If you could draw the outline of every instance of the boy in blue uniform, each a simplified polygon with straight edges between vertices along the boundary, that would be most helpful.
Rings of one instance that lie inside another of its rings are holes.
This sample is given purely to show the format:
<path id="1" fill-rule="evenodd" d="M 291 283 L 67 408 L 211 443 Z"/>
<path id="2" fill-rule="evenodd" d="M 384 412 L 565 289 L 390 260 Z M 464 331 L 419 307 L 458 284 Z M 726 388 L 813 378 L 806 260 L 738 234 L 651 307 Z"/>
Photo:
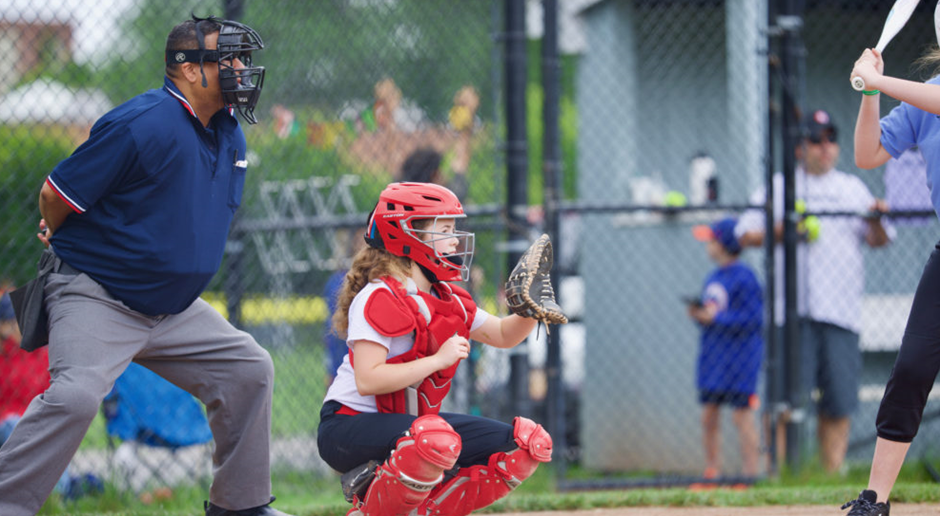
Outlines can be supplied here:
<path id="1" fill-rule="evenodd" d="M 703 406 L 702 419 L 703 441 L 706 460 L 705 479 L 718 478 L 721 465 L 720 453 L 719 409 L 721 405 L 730 405 L 734 410 L 732 418 L 738 432 L 743 463 L 743 476 L 754 477 L 758 474 L 759 441 L 755 421 L 755 412 L 759 405 L 756 389 L 763 353 L 762 325 L 763 321 L 762 290 L 752 270 L 737 259 L 743 248 L 735 235 L 736 218 L 725 218 L 709 226 L 697 226 L 692 230 L 696 239 L 705 242 L 707 254 L 718 266 L 705 280 L 700 301 L 689 304 L 688 315 L 701 326 L 701 345 L 697 368 L 697 384 L 699 399 Z"/>
<path id="2" fill-rule="evenodd" d="M 44 306 L 48 316 L 51 387 L 33 400 L 0 453 L 0 515 L 27 516 L 36 514 L 78 447 L 106 394 L 131 361 L 137 362 L 198 397 L 205 405 L 215 442 L 214 481 L 205 508 L 207 516 L 285 516 L 271 507 L 269 443 L 273 373 L 271 357 L 249 334 L 239 331 L 199 297 L 220 265 L 230 224 L 240 203 L 247 165 L 245 136 L 234 114 L 236 110 L 251 124 L 265 69 L 251 65 L 251 51 L 264 48 L 260 36 L 250 27 L 228 20 L 194 18 L 176 26 L 167 37 L 164 87 L 146 92 L 113 109 L 96 122 L 87 141 L 51 172 L 40 193 L 40 239 L 54 255 L 55 267 L 44 279 Z"/>

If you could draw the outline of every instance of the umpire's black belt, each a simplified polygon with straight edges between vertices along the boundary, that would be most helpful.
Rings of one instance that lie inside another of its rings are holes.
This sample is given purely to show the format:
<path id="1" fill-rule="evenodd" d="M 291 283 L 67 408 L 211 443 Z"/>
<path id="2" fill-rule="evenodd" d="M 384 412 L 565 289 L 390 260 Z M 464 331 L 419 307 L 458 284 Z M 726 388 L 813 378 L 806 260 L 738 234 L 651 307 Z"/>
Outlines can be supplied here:
<path id="1" fill-rule="evenodd" d="M 82 273 L 82 272 L 76 269 L 67 263 L 63 261 L 57 257 L 57 262 L 55 270 L 56 273 L 66 275 L 78 275 Z"/>

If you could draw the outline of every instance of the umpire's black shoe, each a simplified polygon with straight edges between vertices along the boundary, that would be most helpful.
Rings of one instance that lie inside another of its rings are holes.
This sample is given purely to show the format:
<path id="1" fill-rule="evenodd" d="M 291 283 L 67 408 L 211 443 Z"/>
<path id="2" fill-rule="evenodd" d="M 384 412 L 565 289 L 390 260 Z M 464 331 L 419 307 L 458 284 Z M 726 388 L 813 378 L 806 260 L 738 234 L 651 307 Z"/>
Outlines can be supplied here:
<path id="1" fill-rule="evenodd" d="M 292 516 L 288 514 L 270 507 L 270 503 L 257 507 L 239 510 L 232 510 L 221 508 L 207 501 L 204 504 L 206 516 Z M 276 499 L 272 496 L 271 503 Z"/>
<path id="2" fill-rule="evenodd" d="M 848 502 L 843 505 L 841 509 L 851 508 L 846 516 L 889 516 L 890 506 L 890 502 L 880 503 L 877 502 L 877 495 L 875 491 L 869 490 L 863 490 L 857 499 Z"/>

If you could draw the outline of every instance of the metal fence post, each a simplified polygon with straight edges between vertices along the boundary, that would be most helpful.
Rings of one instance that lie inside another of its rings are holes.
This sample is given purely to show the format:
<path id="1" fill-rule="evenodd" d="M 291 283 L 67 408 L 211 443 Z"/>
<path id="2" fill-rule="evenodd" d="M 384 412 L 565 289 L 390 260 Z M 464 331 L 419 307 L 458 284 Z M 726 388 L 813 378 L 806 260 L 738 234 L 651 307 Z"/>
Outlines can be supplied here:
<path id="1" fill-rule="evenodd" d="M 802 26 L 802 2 L 798 0 L 785 0 L 779 22 L 783 30 L 781 43 L 783 88 L 782 117 L 783 154 L 784 200 L 784 264 L 785 316 L 783 345 L 785 350 L 784 369 L 786 373 L 787 396 L 790 403 L 791 413 L 787 431 L 787 461 L 790 468 L 799 469 L 801 460 L 802 434 L 805 427 L 804 401 L 801 395 L 802 387 L 799 380 L 800 352 L 798 342 L 797 281 L 796 254 L 797 244 L 795 200 L 795 149 L 799 142 L 799 116 L 801 87 L 804 79 L 802 75 L 804 55 L 800 33 Z"/>
<path id="2" fill-rule="evenodd" d="M 541 65 L 544 96 L 543 101 L 543 163 L 545 223 L 545 230 L 551 237 L 557 255 L 560 255 L 559 221 L 558 204 L 561 198 L 561 170 L 559 117 L 560 101 L 560 64 L 558 52 L 558 0 L 543 0 L 543 36 L 541 48 Z M 559 479 L 564 479 L 566 467 L 565 452 L 566 443 L 565 406 L 565 387 L 562 372 L 562 367 L 559 328 L 547 335 L 548 342 L 546 370 L 548 384 L 547 409 L 549 430 L 554 439 L 554 449 L 556 453 L 556 474 Z M 561 273 L 557 264 L 552 279 L 554 291 L 559 294 L 558 284 Z"/>
<path id="3" fill-rule="evenodd" d="M 526 215 L 528 202 L 527 181 L 528 156 L 526 121 L 526 88 L 527 82 L 526 57 L 525 0 L 506 0 L 506 34 L 505 43 L 507 138 L 506 147 L 508 240 L 507 264 L 510 271 L 514 267 L 524 250 L 527 239 Z M 512 412 L 519 415 L 528 415 L 530 411 L 528 383 L 528 359 L 527 346 L 524 342 L 514 348 L 510 360 L 511 368 L 510 379 L 512 402 Z"/>

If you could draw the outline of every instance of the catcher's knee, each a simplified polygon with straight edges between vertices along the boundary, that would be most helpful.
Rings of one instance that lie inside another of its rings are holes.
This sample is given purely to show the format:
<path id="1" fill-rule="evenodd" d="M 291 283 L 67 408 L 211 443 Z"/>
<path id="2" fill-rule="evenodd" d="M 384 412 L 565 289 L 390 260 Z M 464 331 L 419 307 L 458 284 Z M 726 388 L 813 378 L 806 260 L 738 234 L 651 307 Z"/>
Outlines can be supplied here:
<path id="1" fill-rule="evenodd" d="M 489 505 L 508 494 L 534 473 L 539 463 L 551 461 L 552 441 L 548 433 L 542 426 L 527 418 L 517 417 L 514 421 L 514 439 L 518 448 L 508 452 L 499 452 L 491 455 L 486 466 L 475 466 L 460 469 L 455 477 L 438 486 L 429 497 L 427 503 L 427 514 L 446 514 L 460 516 L 469 514 L 475 510 Z"/>
<path id="2" fill-rule="evenodd" d="M 364 516 L 383 515 L 407 515 L 425 500 L 433 488 L 442 481 L 444 471 L 453 468 L 461 450 L 460 437 L 446 421 L 435 415 L 427 415 L 416 419 L 405 436 L 399 439 L 395 449 L 385 463 L 377 468 L 376 474 L 358 508 Z"/>
<path id="3" fill-rule="evenodd" d="M 521 417 L 516 417 L 513 423 L 514 429 L 513 433 L 514 439 L 518 446 L 522 449 L 528 451 L 532 458 L 538 462 L 550 462 L 552 451 L 552 438 L 542 426 L 527 418 Z"/>
<path id="4" fill-rule="evenodd" d="M 513 424 L 513 436 L 518 448 L 512 451 L 505 453 L 503 459 L 496 462 L 497 470 L 505 477 L 505 481 L 514 488 L 524 480 L 533 474 L 539 463 L 550 462 L 552 451 L 552 438 L 542 426 L 527 418 L 521 417 L 515 417 Z"/>

